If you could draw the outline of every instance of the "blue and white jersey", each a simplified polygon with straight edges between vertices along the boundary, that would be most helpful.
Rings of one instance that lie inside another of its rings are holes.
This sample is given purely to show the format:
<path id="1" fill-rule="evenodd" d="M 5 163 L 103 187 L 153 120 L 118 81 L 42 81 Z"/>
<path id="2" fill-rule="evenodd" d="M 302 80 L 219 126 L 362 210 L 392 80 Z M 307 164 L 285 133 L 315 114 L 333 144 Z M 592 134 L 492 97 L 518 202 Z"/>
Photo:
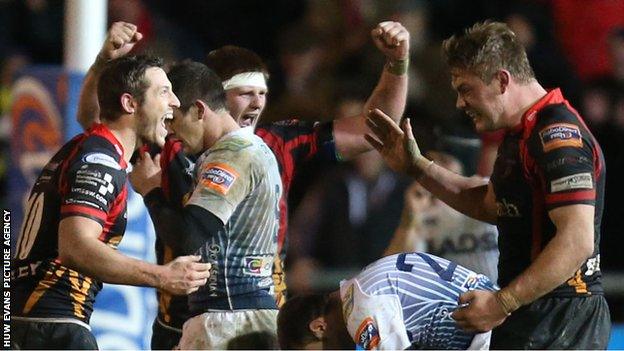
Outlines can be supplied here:
<path id="1" fill-rule="evenodd" d="M 252 128 L 242 128 L 224 136 L 200 157 L 195 168 L 195 187 L 187 204 L 201 207 L 220 218 L 225 225 L 223 229 L 209 239 L 199 251 L 204 261 L 212 263 L 211 275 L 207 284 L 189 296 L 189 307 L 194 314 L 212 310 L 265 309 L 277 309 L 273 295 L 272 265 L 277 251 L 277 239 L 279 224 L 279 200 L 281 196 L 282 188 L 277 162 L 272 152 L 262 140 L 254 134 Z"/>
<path id="2" fill-rule="evenodd" d="M 469 290 L 496 290 L 497 288 L 486 276 L 476 273 L 447 260 L 425 253 L 404 253 L 383 258 L 368 266 L 355 278 L 341 282 L 341 294 L 344 316 L 348 330 L 359 349 L 404 349 L 413 344 L 420 348 L 439 349 L 468 349 L 475 334 L 464 332 L 451 317 L 451 313 L 458 307 L 459 296 Z"/>

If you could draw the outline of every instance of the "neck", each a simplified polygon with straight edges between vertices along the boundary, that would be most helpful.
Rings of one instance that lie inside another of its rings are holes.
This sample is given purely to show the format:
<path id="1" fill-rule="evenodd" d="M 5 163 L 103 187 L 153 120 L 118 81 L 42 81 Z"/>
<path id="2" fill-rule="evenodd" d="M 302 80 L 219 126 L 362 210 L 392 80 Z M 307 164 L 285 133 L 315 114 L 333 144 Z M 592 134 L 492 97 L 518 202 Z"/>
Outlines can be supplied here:
<path id="1" fill-rule="evenodd" d="M 113 122 L 103 121 L 103 123 L 120 142 L 124 150 L 124 161 L 129 162 L 132 155 L 134 151 L 139 145 L 137 134 L 133 127 L 127 121 L 129 118 L 125 116 L 121 116 L 120 118 Z"/>
<path id="2" fill-rule="evenodd" d="M 513 127 L 521 123 L 523 116 L 527 110 L 547 94 L 547 91 L 534 79 L 527 84 L 516 87 L 517 91 L 511 103 L 511 112 L 508 125 L 507 127 Z"/>
<path id="3" fill-rule="evenodd" d="M 236 122 L 232 116 L 226 111 L 216 112 L 215 119 L 216 123 L 209 123 L 208 129 L 204 134 L 204 150 L 208 149 L 213 146 L 216 142 L 224 136 L 232 132 L 241 128 Z"/>

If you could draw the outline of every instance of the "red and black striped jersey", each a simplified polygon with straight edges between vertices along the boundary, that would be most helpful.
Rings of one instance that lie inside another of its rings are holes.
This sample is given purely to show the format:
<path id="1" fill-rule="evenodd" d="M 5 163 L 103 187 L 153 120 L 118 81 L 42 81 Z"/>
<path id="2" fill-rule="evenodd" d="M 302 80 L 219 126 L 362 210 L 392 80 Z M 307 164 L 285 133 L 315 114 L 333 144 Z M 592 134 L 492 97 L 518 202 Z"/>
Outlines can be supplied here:
<path id="1" fill-rule="evenodd" d="M 500 252 L 499 265 L 499 285 L 505 286 L 526 269 L 555 235 L 556 229 L 548 214 L 550 210 L 563 206 L 577 204 L 587 204 L 595 207 L 594 228 L 594 253 L 571 278 L 550 293 L 554 296 L 575 296 L 602 293 L 599 249 L 601 218 L 603 210 L 605 179 L 605 167 L 604 158 L 600 147 L 580 116 L 563 97 L 560 89 L 551 91 L 523 115 L 521 124 L 507 133 L 499 149 L 491 180 L 496 194 Z"/>
<path id="2" fill-rule="evenodd" d="M 282 263 L 285 252 L 284 242 L 286 237 L 288 209 L 287 205 L 288 193 L 296 172 L 304 162 L 316 156 L 329 160 L 337 161 L 337 156 L 333 135 L 333 122 L 315 123 L 291 120 L 261 125 L 256 128 L 255 134 L 262 138 L 273 152 L 278 164 L 283 188 L 279 206 L 280 212 L 280 223 L 278 235 L 278 251 L 280 255 L 273 264 L 273 276 L 276 298 L 279 306 L 283 301 L 283 294 L 286 288 Z M 162 187 L 166 197 L 175 206 L 183 207 L 188 193 L 192 190 L 194 161 L 184 155 L 180 141 L 168 139 L 161 154 L 162 182 Z M 158 291 L 159 309 L 158 317 L 161 322 L 176 328 L 180 328 L 189 316 L 186 296 L 172 296 L 164 292 Z M 178 255 L 166 246 L 157 237 L 156 244 L 156 255 L 158 263 L 166 263 Z"/>
<path id="3" fill-rule="evenodd" d="M 63 265 L 58 252 L 58 234 L 59 222 L 65 218 L 75 216 L 87 217 L 99 223 L 103 228 L 98 240 L 115 249 L 124 234 L 126 224 L 127 166 L 123 156 L 124 151 L 120 143 L 106 126 L 99 124 L 77 136 L 63 146 L 46 165 L 35 182 L 29 197 L 12 265 L 12 301 L 11 308 L 13 316 L 36 318 L 72 318 L 88 324 L 93 307 L 95 297 L 102 287 L 101 282 Z"/>

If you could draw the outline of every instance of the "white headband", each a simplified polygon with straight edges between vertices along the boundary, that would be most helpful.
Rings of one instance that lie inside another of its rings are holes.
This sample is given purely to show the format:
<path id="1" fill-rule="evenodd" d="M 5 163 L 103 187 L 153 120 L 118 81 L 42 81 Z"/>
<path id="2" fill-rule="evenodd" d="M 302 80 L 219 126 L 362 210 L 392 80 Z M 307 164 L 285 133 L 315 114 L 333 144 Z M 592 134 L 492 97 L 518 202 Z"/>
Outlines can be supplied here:
<path id="1" fill-rule="evenodd" d="M 237 74 L 229 79 L 222 82 L 224 90 L 228 90 L 236 88 L 243 86 L 250 86 L 254 87 L 267 89 L 266 81 L 263 72 L 245 72 L 243 73 Z"/>

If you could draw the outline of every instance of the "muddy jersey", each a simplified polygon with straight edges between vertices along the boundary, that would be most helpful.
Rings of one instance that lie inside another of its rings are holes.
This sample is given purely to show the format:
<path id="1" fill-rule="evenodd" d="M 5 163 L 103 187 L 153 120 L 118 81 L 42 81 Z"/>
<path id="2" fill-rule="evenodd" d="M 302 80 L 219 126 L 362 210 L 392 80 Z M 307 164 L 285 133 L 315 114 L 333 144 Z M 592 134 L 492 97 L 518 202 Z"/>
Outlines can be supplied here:
<path id="1" fill-rule="evenodd" d="M 359 350 L 384 349 L 405 349 L 413 344 L 418 349 L 467 349 L 476 334 L 466 332 L 461 329 L 451 315 L 458 306 L 459 296 L 469 290 L 496 290 L 494 284 L 485 276 L 471 271 L 453 262 L 425 253 L 403 253 L 385 257 L 368 266 L 354 278 L 341 282 L 340 290 L 344 318 L 349 332 Z"/>
<path id="2" fill-rule="evenodd" d="M 273 281 L 271 277 L 274 257 L 277 253 L 277 237 L 279 226 L 279 201 L 282 190 L 281 180 L 274 155 L 264 142 L 254 134 L 251 128 L 242 128 L 228 134 L 220 139 L 198 159 L 194 171 L 195 187 L 185 206 L 197 206 L 215 215 L 224 223 L 224 228 L 211 237 L 199 250 L 204 262 L 211 262 L 211 275 L 207 284 L 189 296 L 189 308 L 194 314 L 212 310 L 262 309 L 277 308 L 273 295 Z"/>
<path id="3" fill-rule="evenodd" d="M 562 96 L 560 89 L 551 91 L 527 111 L 522 118 L 522 123 L 507 133 L 499 149 L 491 180 L 496 195 L 500 253 L 499 264 L 499 285 L 505 286 L 526 269 L 554 236 L 557 230 L 548 215 L 550 210 L 563 206 L 581 204 L 591 205 L 595 207 L 594 228 L 594 252 L 575 274 L 548 295 L 553 296 L 583 296 L 591 294 L 602 293 L 599 248 L 601 219 L 603 207 L 605 176 L 605 163 L 600 147 L 579 115 Z M 567 255 L 576 255 L 574 251 Z"/>
<path id="4" fill-rule="evenodd" d="M 262 138 L 272 151 L 277 161 L 282 182 L 282 194 L 279 201 L 280 215 L 280 222 L 278 238 L 278 248 L 280 255 L 276 257 L 273 268 L 276 299 L 280 306 L 284 301 L 283 293 L 286 289 L 282 262 L 284 256 L 288 214 L 287 201 L 289 190 L 297 169 L 307 160 L 318 155 L 325 159 L 336 160 L 336 156 L 332 133 L 332 123 L 316 124 L 292 120 L 262 125 L 256 128 L 255 134 Z M 161 155 L 162 181 L 163 192 L 173 206 L 183 207 L 188 200 L 188 194 L 193 188 L 193 171 L 196 160 L 183 154 L 181 142 L 174 139 L 168 139 Z M 175 328 L 181 329 L 184 322 L 190 315 L 188 309 L 186 296 L 174 296 L 158 290 L 159 306 L 158 320 L 163 323 Z M 158 263 L 165 263 L 171 261 L 175 256 L 171 249 L 157 238 L 156 245 L 156 254 Z"/>
<path id="5" fill-rule="evenodd" d="M 12 266 L 12 298 L 11 309 L 13 317 L 32 318 L 71 319 L 88 324 L 93 308 L 95 297 L 102 287 L 102 282 L 62 265 L 58 251 L 58 226 L 62 219 L 74 216 L 86 217 L 99 223 L 103 228 L 98 240 L 115 249 L 124 234 L 126 222 L 127 175 L 122 146 L 105 125 L 96 125 L 83 134 L 76 136 L 55 154 L 39 175 L 29 196 Z"/>

